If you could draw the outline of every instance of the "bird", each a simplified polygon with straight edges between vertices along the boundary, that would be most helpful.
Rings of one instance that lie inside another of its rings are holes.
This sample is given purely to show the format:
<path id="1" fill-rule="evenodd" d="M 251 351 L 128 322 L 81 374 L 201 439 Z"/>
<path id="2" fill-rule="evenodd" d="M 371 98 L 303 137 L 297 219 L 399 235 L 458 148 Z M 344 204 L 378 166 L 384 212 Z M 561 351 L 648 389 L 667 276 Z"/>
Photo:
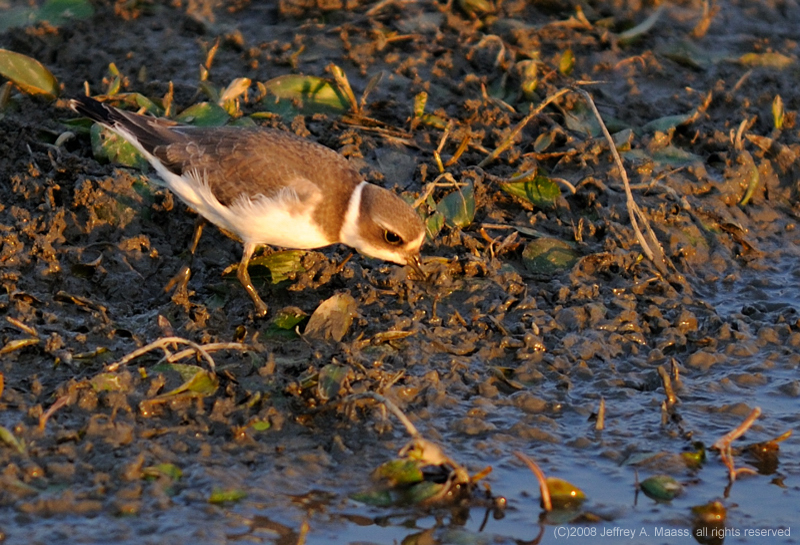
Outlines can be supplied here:
<path id="1" fill-rule="evenodd" d="M 155 170 L 161 181 L 151 179 L 155 184 L 165 186 L 202 217 L 242 242 L 243 251 L 236 275 L 255 305 L 257 317 L 264 317 L 269 311 L 252 284 L 247 266 L 257 246 L 265 245 L 296 249 L 315 249 L 340 242 L 367 256 L 410 267 L 422 276 L 420 250 L 425 238 L 425 227 L 419 216 L 409 204 L 391 191 L 366 181 L 344 156 L 323 145 L 279 129 L 222 126 L 213 128 L 184 125 L 171 120 L 122 110 L 87 96 L 69 100 L 70 109 L 117 134 L 136 148 Z"/>

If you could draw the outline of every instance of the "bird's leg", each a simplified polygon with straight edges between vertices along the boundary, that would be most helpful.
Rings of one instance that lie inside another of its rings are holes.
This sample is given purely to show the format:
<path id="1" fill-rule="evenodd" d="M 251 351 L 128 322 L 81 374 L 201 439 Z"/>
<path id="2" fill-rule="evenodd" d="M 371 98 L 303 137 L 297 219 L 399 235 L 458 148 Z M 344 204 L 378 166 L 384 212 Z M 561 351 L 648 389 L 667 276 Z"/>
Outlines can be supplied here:
<path id="1" fill-rule="evenodd" d="M 173 287 L 178 286 L 178 292 L 186 291 L 189 280 L 191 276 L 191 268 L 197 246 L 201 237 L 203 228 L 205 224 L 206 220 L 200 216 L 196 219 L 192 240 L 190 248 L 189 264 L 184 264 L 178 273 L 170 279 L 164 289 L 165 292 L 169 292 Z"/>
<path id="2" fill-rule="evenodd" d="M 193 258 L 197 247 L 201 236 L 203 228 L 206 222 L 206 221 L 202 216 L 198 216 L 198 217 L 195 223 L 195 229 L 193 234 L 192 243 L 190 249 L 190 253 Z"/>
<path id="3" fill-rule="evenodd" d="M 250 243 L 244 243 L 243 255 L 237 271 L 237 277 L 253 301 L 256 308 L 256 315 L 262 317 L 267 314 L 268 308 L 266 304 L 261 299 L 251 281 L 248 271 L 248 264 L 256 248 L 256 244 Z"/>

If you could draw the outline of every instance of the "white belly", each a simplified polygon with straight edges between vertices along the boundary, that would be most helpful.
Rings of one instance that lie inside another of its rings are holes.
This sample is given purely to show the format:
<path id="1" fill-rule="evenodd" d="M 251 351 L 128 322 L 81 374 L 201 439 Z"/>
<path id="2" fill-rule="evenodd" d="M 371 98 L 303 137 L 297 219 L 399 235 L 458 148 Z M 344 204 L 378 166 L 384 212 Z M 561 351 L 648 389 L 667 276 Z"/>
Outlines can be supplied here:
<path id="1" fill-rule="evenodd" d="M 268 198 L 262 195 L 251 198 L 242 196 L 226 207 L 216 199 L 206 183 L 194 176 L 185 178 L 169 172 L 164 169 L 160 173 L 169 187 L 178 197 L 204 217 L 219 227 L 238 236 L 243 242 L 278 246 L 296 249 L 310 249 L 326 246 L 338 241 L 329 238 L 319 229 L 313 220 L 311 213 L 316 205 L 321 199 L 321 194 L 310 201 L 300 203 L 295 192 L 290 188 L 286 188 L 273 198 Z"/>
<path id="2" fill-rule="evenodd" d="M 156 170 L 167 186 L 185 203 L 215 225 L 237 236 L 245 243 L 272 245 L 295 249 L 309 249 L 323 247 L 339 241 L 326 236 L 317 226 L 312 218 L 312 212 L 324 196 L 318 187 L 308 180 L 300 179 L 296 181 L 297 190 L 287 187 L 270 198 L 260 195 L 250 198 L 240 197 L 227 207 L 222 205 L 213 194 L 202 172 L 186 173 L 180 176 L 170 171 L 156 158 L 145 149 L 132 134 L 120 127 L 114 127 L 116 131 L 137 148 Z M 304 201 L 298 197 L 298 190 L 304 194 Z"/>

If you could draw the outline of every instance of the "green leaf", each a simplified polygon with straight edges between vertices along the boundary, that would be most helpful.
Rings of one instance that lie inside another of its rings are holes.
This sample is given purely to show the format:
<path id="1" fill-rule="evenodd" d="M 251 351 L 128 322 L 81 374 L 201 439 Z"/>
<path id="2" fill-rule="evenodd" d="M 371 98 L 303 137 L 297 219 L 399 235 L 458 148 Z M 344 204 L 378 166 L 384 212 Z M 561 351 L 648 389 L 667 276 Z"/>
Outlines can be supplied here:
<path id="1" fill-rule="evenodd" d="M 38 21 L 48 21 L 52 26 L 57 26 L 74 19 L 85 19 L 94 15 L 94 8 L 88 0 L 47 0 L 42 6 L 36 17 Z"/>
<path id="2" fill-rule="evenodd" d="M 427 103 L 428 96 L 427 92 L 423 91 L 414 96 L 413 109 L 414 117 L 417 118 L 421 117 L 424 113 L 425 107 Z"/>
<path id="3" fill-rule="evenodd" d="M 662 117 L 649 122 L 642 127 L 642 131 L 647 132 L 654 132 L 658 131 L 662 132 L 666 132 L 685 123 L 694 117 L 694 111 L 693 113 L 668 116 Z"/>
<path id="4" fill-rule="evenodd" d="M 245 491 L 238 489 L 225 489 L 215 488 L 209 497 L 208 502 L 214 504 L 219 504 L 229 502 L 236 502 L 247 497 L 247 493 Z"/>
<path id="5" fill-rule="evenodd" d="M 161 476 L 165 476 L 175 481 L 179 480 L 183 474 L 181 469 L 176 465 L 169 463 L 163 463 L 153 466 L 143 468 L 142 473 L 143 477 L 153 479 L 157 478 Z"/>
<path id="6" fill-rule="evenodd" d="M 660 451 L 646 451 L 633 453 L 623 461 L 623 465 L 628 466 L 640 466 L 653 461 L 657 460 L 665 454 Z"/>
<path id="7" fill-rule="evenodd" d="M 186 391 L 198 394 L 204 397 L 213 395 L 216 391 L 219 385 L 217 375 L 207 370 L 201 369 L 190 380 L 180 387 L 175 390 L 175 392 L 179 392 Z"/>
<path id="8" fill-rule="evenodd" d="M 258 420 L 251 423 L 250 426 L 253 430 L 261 432 L 261 431 L 265 431 L 271 428 L 270 422 L 266 420 Z"/>
<path id="9" fill-rule="evenodd" d="M 348 98 L 337 86 L 328 80 L 314 76 L 294 75 L 284 75 L 268 81 L 263 85 L 267 93 L 262 103 L 268 111 L 285 116 L 290 116 L 298 113 L 306 115 L 321 113 L 341 114 L 350 110 L 350 104 Z"/>
<path id="10" fill-rule="evenodd" d="M 437 209 L 444 217 L 446 225 L 451 228 L 464 228 L 471 224 L 474 218 L 475 212 L 475 207 L 474 188 L 472 182 L 460 188 L 445 196 L 437 205 Z"/>
<path id="11" fill-rule="evenodd" d="M 176 121 L 201 127 L 217 127 L 225 125 L 231 117 L 226 110 L 217 104 L 208 102 L 202 102 L 189 107 L 184 110 L 176 117 Z"/>
<path id="12" fill-rule="evenodd" d="M 651 157 L 655 161 L 661 164 L 677 168 L 694 163 L 702 163 L 702 158 L 696 155 L 677 147 L 670 143 L 670 144 L 659 149 L 653 152 Z"/>
<path id="13" fill-rule="evenodd" d="M 350 495 L 350 498 L 356 501 L 369 505 L 379 507 L 392 507 L 395 503 L 392 493 L 388 490 L 375 490 L 356 493 Z"/>
<path id="14" fill-rule="evenodd" d="M 553 507 L 557 509 L 567 509 L 583 502 L 586 498 L 584 492 L 579 488 L 565 480 L 554 477 L 547 477 L 546 481 Z"/>
<path id="15" fill-rule="evenodd" d="M 177 373 L 182 381 L 186 382 L 194 377 L 198 372 L 204 369 L 199 366 L 190 364 L 170 363 L 160 363 L 155 365 L 151 369 L 152 371 L 158 373 Z"/>
<path id="16" fill-rule="evenodd" d="M 219 380 L 215 374 L 202 368 L 195 366 L 185 365 L 184 373 L 188 372 L 190 368 L 194 368 L 194 371 L 189 379 L 175 389 L 158 396 L 154 399 L 162 400 L 182 394 L 186 393 L 202 397 L 212 396 L 216 391 L 219 385 Z"/>
<path id="17" fill-rule="evenodd" d="M 444 215 L 437 211 L 432 214 L 425 220 L 426 230 L 426 235 L 429 240 L 434 240 L 444 226 L 445 224 L 445 219 Z"/>
<path id="18" fill-rule="evenodd" d="M 2 9 L 2 16 L 0 19 L 0 32 L 4 32 L 12 28 L 28 26 L 36 23 L 37 17 L 37 10 L 35 9 L 24 7 L 11 7 Z"/>
<path id="19" fill-rule="evenodd" d="M 147 97 L 139 93 L 127 93 L 116 95 L 116 98 L 124 99 L 125 103 L 135 107 L 138 110 L 143 108 L 147 112 L 158 117 L 163 116 L 165 112 L 164 108 L 160 106 Z"/>
<path id="20" fill-rule="evenodd" d="M 348 366 L 344 366 L 332 364 L 327 364 L 319 372 L 317 388 L 317 396 L 321 401 L 326 401 L 337 396 L 340 392 L 351 370 Z"/>
<path id="21" fill-rule="evenodd" d="M 88 0 L 47 0 L 41 8 L 18 7 L 14 8 L 2 7 L 2 16 L 0 20 L 0 33 L 11 28 L 27 26 L 46 20 L 51 26 L 58 26 L 72 19 L 84 19 L 90 17 L 94 14 L 94 9 Z"/>
<path id="22" fill-rule="evenodd" d="M 573 52 L 571 49 L 566 49 L 562 55 L 559 64 L 559 72 L 564 75 L 569 76 L 572 72 L 574 68 L 575 60 Z"/>
<path id="23" fill-rule="evenodd" d="M 704 445 L 700 442 L 694 444 L 696 450 L 694 451 L 681 452 L 681 456 L 687 466 L 691 469 L 696 469 L 702 466 L 706 459 L 706 454 Z"/>
<path id="24" fill-rule="evenodd" d="M 339 293 L 324 301 L 313 313 L 303 333 L 304 337 L 321 339 L 323 340 L 332 339 L 338 342 L 343 338 L 350 326 L 356 313 L 357 303 L 353 297 L 345 293 Z"/>
<path id="25" fill-rule="evenodd" d="M 750 67 L 763 67 L 772 68 L 780 70 L 787 68 L 794 63 L 793 59 L 780 53 L 772 52 L 765 53 L 748 53 L 742 56 L 738 59 L 740 64 Z"/>
<path id="26" fill-rule="evenodd" d="M 556 133 L 555 129 L 547 132 L 541 132 L 534 142 L 534 151 L 537 153 L 542 153 L 548 149 L 552 145 L 555 140 Z"/>
<path id="27" fill-rule="evenodd" d="M 517 198 L 527 201 L 536 206 L 542 208 L 553 208 L 561 195 L 560 186 L 550 179 L 544 176 L 537 175 L 531 179 L 499 184 L 500 188 L 507 193 Z"/>
<path id="28" fill-rule="evenodd" d="M 581 101 L 577 101 L 572 104 L 571 109 L 567 110 L 563 110 L 566 127 L 570 130 L 585 135 L 593 137 L 599 136 L 601 132 L 599 123 L 593 112 L 585 102 Z M 610 131 L 612 127 L 608 127 Z"/>
<path id="29" fill-rule="evenodd" d="M 657 501 L 670 501 L 679 495 L 683 489 L 682 485 L 672 477 L 665 475 L 657 475 L 646 479 L 640 483 L 641 490 L 649 497 Z"/>
<path id="30" fill-rule="evenodd" d="M 235 100 L 247 92 L 250 87 L 252 82 L 249 78 L 243 77 L 239 77 L 232 80 L 230 84 L 220 93 L 220 101 L 225 102 Z"/>
<path id="31" fill-rule="evenodd" d="M 291 331 L 308 316 L 304 311 L 296 307 L 287 307 L 278 311 L 273 319 L 273 323 L 277 328 Z"/>
<path id="32" fill-rule="evenodd" d="M 373 476 L 376 480 L 386 481 L 388 485 L 393 488 L 421 482 L 425 478 L 417 461 L 406 459 L 396 459 L 385 463 L 380 466 L 374 471 Z"/>
<path id="33" fill-rule="evenodd" d="M 272 284 L 277 284 L 283 281 L 291 279 L 306 271 L 302 265 L 302 259 L 306 252 L 301 250 L 287 250 L 289 251 L 274 252 L 268 255 L 259 256 L 250 260 L 249 266 L 260 265 L 270 270 Z"/>
<path id="34" fill-rule="evenodd" d="M 413 110 L 415 120 L 429 126 L 442 130 L 447 127 L 447 121 L 444 119 L 434 114 L 427 113 L 424 111 L 427 103 L 428 95 L 425 91 L 419 93 L 415 96 Z"/>
<path id="35" fill-rule="evenodd" d="M 443 130 L 447 127 L 448 123 L 445 119 L 441 117 L 434 114 L 428 113 L 423 113 L 418 119 L 425 125 L 438 129 Z"/>
<path id="36" fill-rule="evenodd" d="M 718 501 L 715 500 L 703 505 L 693 506 L 691 510 L 696 519 L 700 522 L 707 524 L 722 524 L 726 519 L 727 511 L 724 505 Z"/>
<path id="37" fill-rule="evenodd" d="M 418 505 L 434 498 L 438 496 L 448 484 L 446 483 L 442 484 L 430 481 L 423 481 L 412 486 L 402 493 L 399 503 L 407 505 Z"/>
<path id="38" fill-rule="evenodd" d="M 550 238 L 540 238 L 529 243 L 523 252 L 522 258 L 526 267 L 531 272 L 536 274 L 551 275 L 570 270 L 578 260 L 580 255 L 571 245 L 558 239 Z"/>
<path id="39" fill-rule="evenodd" d="M 664 10 L 664 6 L 662 5 L 652 14 L 640 24 L 618 35 L 619 42 L 622 44 L 628 44 L 637 40 L 648 32 L 653 27 L 660 17 Z"/>
<path id="40" fill-rule="evenodd" d="M 1 442 L 17 450 L 20 454 L 24 454 L 26 450 L 23 442 L 15 437 L 13 433 L 4 426 L 0 426 L 0 442 Z"/>
<path id="41" fill-rule="evenodd" d="M 632 149 L 632 143 L 635 136 L 633 129 L 627 128 L 613 134 L 612 137 L 616 149 L 621 152 L 628 151 Z"/>
<path id="42" fill-rule="evenodd" d="M 278 311 L 268 325 L 260 331 L 264 338 L 275 340 L 291 340 L 297 338 L 296 326 L 308 319 L 308 314 L 296 307 L 287 307 Z"/>
<path id="43" fill-rule="evenodd" d="M 516 68 L 519 72 L 520 81 L 519 84 L 519 90 L 522 91 L 522 96 L 527 100 L 532 101 L 537 99 L 534 93 L 539 85 L 539 66 L 534 59 L 524 59 L 517 63 Z M 494 83 L 502 88 L 502 80 L 499 79 Z M 496 98 L 505 98 L 503 95 Z"/>
<path id="44" fill-rule="evenodd" d="M 772 103 L 772 111 L 774 123 L 774 127 L 779 130 L 783 129 L 785 118 L 785 110 L 784 106 L 783 101 L 780 95 L 776 95 Z"/>
<path id="45" fill-rule="evenodd" d="M 709 49 L 698 47 L 693 41 L 687 40 L 682 40 L 672 41 L 660 50 L 663 55 L 672 60 L 682 65 L 698 70 L 702 70 L 709 67 L 713 64 L 724 58 L 724 56 Z"/>
<path id="46" fill-rule="evenodd" d="M 94 123 L 94 122 L 87 118 L 73 118 L 69 119 L 60 119 L 59 121 L 71 129 L 76 133 L 81 134 L 89 134 Z"/>
<path id="47" fill-rule="evenodd" d="M 84 360 L 92 360 L 99 359 L 100 361 L 94 363 L 99 363 L 105 360 L 109 360 L 111 357 L 111 351 L 106 347 L 99 346 L 94 350 L 86 352 L 78 353 L 72 355 L 73 359 Z M 67 294 L 63 294 L 64 300 L 68 300 L 80 307 L 85 307 L 94 304 L 90 301 L 76 296 L 68 296 Z"/>
<path id="48" fill-rule="evenodd" d="M 54 100 L 60 95 L 60 88 L 57 80 L 49 70 L 35 59 L 12 51 L 0 49 L 0 74 L 13 82 L 19 89 L 28 94 L 35 95 L 40 95 L 49 100 Z"/>
<path id="49" fill-rule="evenodd" d="M 95 158 L 130 167 L 145 171 L 148 169 L 148 163 L 135 147 L 118 134 L 95 123 L 90 130 L 92 148 Z"/>

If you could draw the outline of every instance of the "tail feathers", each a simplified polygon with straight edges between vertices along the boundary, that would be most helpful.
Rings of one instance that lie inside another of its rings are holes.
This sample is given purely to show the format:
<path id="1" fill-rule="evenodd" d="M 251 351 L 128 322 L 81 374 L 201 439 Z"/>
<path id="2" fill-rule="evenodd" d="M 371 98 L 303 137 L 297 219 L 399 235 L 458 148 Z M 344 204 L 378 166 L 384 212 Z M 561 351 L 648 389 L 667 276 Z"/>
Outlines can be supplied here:
<path id="1" fill-rule="evenodd" d="M 89 97 L 82 96 L 69 101 L 69 105 L 75 112 L 103 125 L 110 126 L 114 125 L 116 121 L 120 120 L 119 114 L 115 109 Z"/>
<path id="2" fill-rule="evenodd" d="M 153 153 L 155 147 L 168 145 L 181 139 L 181 135 L 173 130 L 178 124 L 170 120 L 153 117 L 120 110 L 114 107 L 85 96 L 70 100 L 69 105 L 76 112 L 117 133 L 147 154 Z"/>

